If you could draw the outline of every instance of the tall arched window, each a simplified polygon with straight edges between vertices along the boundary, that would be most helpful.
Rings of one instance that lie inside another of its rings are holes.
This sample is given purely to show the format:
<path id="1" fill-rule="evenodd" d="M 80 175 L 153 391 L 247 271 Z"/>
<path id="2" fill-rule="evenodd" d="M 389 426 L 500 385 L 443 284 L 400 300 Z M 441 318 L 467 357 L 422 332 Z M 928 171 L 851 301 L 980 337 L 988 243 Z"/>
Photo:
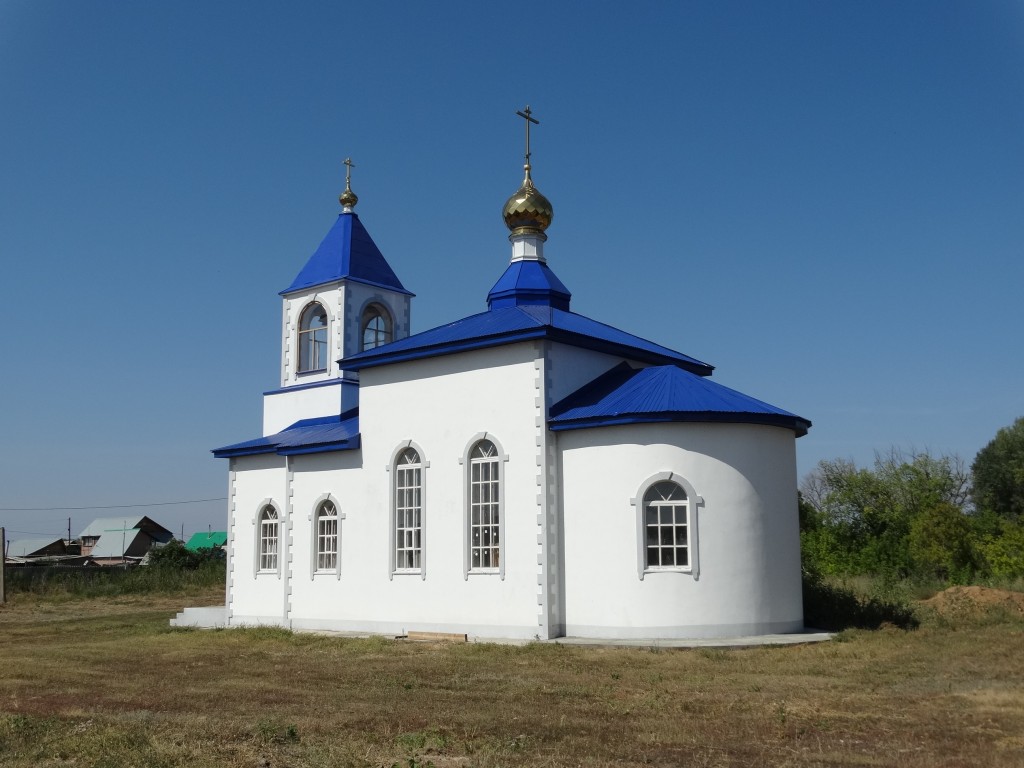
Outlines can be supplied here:
<path id="1" fill-rule="evenodd" d="M 361 350 L 363 351 L 376 348 L 391 341 L 393 337 L 392 321 L 390 315 L 384 307 L 378 304 L 371 304 L 364 310 L 361 322 L 362 334 Z"/>
<path id="2" fill-rule="evenodd" d="M 499 568 L 501 544 L 500 537 L 501 498 L 500 475 L 500 459 L 495 444 L 485 438 L 473 444 L 469 456 L 469 511 L 469 570 L 495 571 Z"/>
<path id="3" fill-rule="evenodd" d="M 645 493 L 643 499 L 644 563 L 647 570 L 669 569 L 674 570 L 689 570 L 691 565 L 690 546 L 690 507 L 686 492 L 676 482 L 662 481 L 654 484 Z"/>
<path id="4" fill-rule="evenodd" d="M 422 544 L 423 540 L 423 465 L 419 453 L 410 447 L 405 449 L 398 455 L 394 468 L 393 510 L 394 532 L 394 571 L 417 571 L 422 568 L 423 552 Z"/>
<path id="5" fill-rule="evenodd" d="M 313 302 L 301 314 L 298 338 L 299 356 L 298 372 L 308 372 L 326 370 L 328 363 L 328 320 L 326 311 L 320 303 Z"/>
<path id="6" fill-rule="evenodd" d="M 316 571 L 336 571 L 338 563 L 338 509 L 332 501 L 324 501 L 319 505 L 316 515 Z"/>
<path id="7" fill-rule="evenodd" d="M 271 505 L 266 505 L 260 513 L 258 530 L 259 566 L 259 571 L 278 571 L 278 545 L 279 539 L 278 530 L 279 522 L 277 510 Z"/>

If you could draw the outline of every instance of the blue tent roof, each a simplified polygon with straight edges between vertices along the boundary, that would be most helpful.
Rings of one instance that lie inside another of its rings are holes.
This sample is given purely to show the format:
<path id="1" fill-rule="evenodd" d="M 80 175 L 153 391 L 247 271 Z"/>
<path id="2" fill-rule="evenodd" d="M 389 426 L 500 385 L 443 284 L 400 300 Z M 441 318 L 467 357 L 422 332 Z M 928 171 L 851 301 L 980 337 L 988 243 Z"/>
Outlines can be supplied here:
<path id="1" fill-rule="evenodd" d="M 284 295 L 296 291 L 345 279 L 368 284 L 411 295 L 403 286 L 355 213 L 342 213 L 291 285 L 280 294 Z"/>
<path id="2" fill-rule="evenodd" d="M 550 306 L 521 304 L 489 310 L 343 359 L 340 364 L 343 369 L 355 370 L 393 363 L 536 339 L 546 339 L 604 352 L 648 363 L 678 365 L 700 376 L 710 375 L 713 369 L 711 365 L 578 314 Z"/>
<path id="3" fill-rule="evenodd" d="M 353 409 L 337 416 L 323 417 L 300 420 L 279 433 L 219 448 L 212 451 L 217 458 L 225 458 L 258 454 L 275 453 L 281 455 L 291 455 L 356 449 L 360 447 L 360 438 L 358 422 L 358 409 Z"/>
<path id="4" fill-rule="evenodd" d="M 684 421 L 689 422 L 719 422 L 765 424 L 793 429 L 798 437 L 806 434 L 811 425 L 810 421 L 674 366 L 661 366 L 637 369 L 622 363 L 550 407 L 549 428 L 554 431 L 632 423 Z"/>

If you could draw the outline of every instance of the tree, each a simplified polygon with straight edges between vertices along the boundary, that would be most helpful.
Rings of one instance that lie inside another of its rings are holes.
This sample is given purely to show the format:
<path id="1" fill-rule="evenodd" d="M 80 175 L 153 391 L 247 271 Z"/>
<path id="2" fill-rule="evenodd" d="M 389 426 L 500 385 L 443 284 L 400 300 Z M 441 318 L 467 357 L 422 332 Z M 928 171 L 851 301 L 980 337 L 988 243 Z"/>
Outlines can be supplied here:
<path id="1" fill-rule="evenodd" d="M 873 469 L 861 469 L 849 460 L 823 460 L 801 485 L 802 502 L 814 510 L 801 510 L 801 536 L 806 570 L 830 574 L 872 573 L 898 578 L 914 575 L 963 578 L 975 569 L 971 545 L 942 539 L 948 535 L 963 542 L 970 532 L 969 509 L 969 475 L 961 458 L 954 456 L 934 456 L 927 452 L 894 450 L 876 456 Z"/>
<path id="2" fill-rule="evenodd" d="M 972 465 L 973 479 L 973 499 L 977 507 L 1011 521 L 1024 522 L 1024 416 L 1016 420 L 1013 425 L 1000 429 L 992 441 L 979 451 Z"/>

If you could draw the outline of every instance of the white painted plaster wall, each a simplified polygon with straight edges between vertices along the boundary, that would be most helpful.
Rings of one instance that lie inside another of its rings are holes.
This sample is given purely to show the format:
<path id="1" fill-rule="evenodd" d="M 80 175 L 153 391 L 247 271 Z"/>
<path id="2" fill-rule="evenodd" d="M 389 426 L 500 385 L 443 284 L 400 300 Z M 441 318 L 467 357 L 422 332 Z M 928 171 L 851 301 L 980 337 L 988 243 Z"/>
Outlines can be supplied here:
<path id="1" fill-rule="evenodd" d="M 361 351 L 362 337 L 361 323 L 363 311 L 372 303 L 380 304 L 390 312 L 393 322 L 393 341 L 407 337 L 410 333 L 411 316 L 410 316 L 411 296 L 357 282 L 346 282 L 345 309 L 343 339 L 339 354 L 334 359 L 351 356 Z"/>
<path id="2" fill-rule="evenodd" d="M 247 624 L 281 624 L 284 617 L 285 601 L 284 567 L 277 573 L 254 573 L 258 531 L 257 518 L 264 504 L 269 498 L 279 513 L 279 532 L 283 532 L 286 521 L 286 483 L 285 458 L 275 455 L 260 455 L 231 459 L 234 470 L 233 508 L 229 521 L 230 566 L 228 603 L 229 621 L 232 625 Z"/>
<path id="3" fill-rule="evenodd" d="M 549 347 L 550 375 L 549 404 L 554 404 L 599 376 L 625 361 L 630 363 L 635 368 L 645 368 L 646 364 L 618 356 L 609 355 L 560 343 L 551 343 Z"/>
<path id="4" fill-rule="evenodd" d="M 263 436 L 277 433 L 299 420 L 304 419 L 337 415 L 358 405 L 358 383 L 354 381 L 335 380 L 322 386 L 299 389 L 284 389 L 264 396 Z"/>
<path id="5" fill-rule="evenodd" d="M 335 361 L 342 356 L 342 342 L 344 331 L 344 307 L 346 285 L 340 281 L 291 294 L 283 298 L 282 331 L 281 386 L 313 383 L 341 376 Z M 325 371 L 317 373 L 298 373 L 299 360 L 298 339 L 299 326 L 302 313 L 314 300 L 322 305 L 328 316 L 328 359 L 330 363 Z"/>
<path id="6" fill-rule="evenodd" d="M 802 616 L 794 434 L 788 429 L 755 425 L 671 423 L 621 426 L 558 432 L 561 465 L 566 585 L 566 633 L 572 635 L 599 637 L 709 637 L 800 631 Z M 647 479 L 661 472 L 673 472 L 686 478 L 705 504 L 696 510 L 699 577 L 679 572 L 648 572 L 641 581 L 638 571 L 637 508 L 630 503 Z"/>
<path id="7" fill-rule="evenodd" d="M 283 459 L 236 459 L 237 541 L 232 595 L 233 615 L 252 621 L 283 602 L 282 582 L 290 589 L 288 624 L 297 627 L 403 633 L 412 630 L 464 632 L 474 636 L 529 638 L 539 634 L 537 513 L 538 509 L 538 370 L 534 343 L 363 370 L 360 397 L 362 450 L 291 457 L 290 550 L 282 559 L 291 569 L 280 577 L 251 576 L 255 545 L 253 518 L 271 486 L 284 488 Z M 504 573 L 464 573 L 465 455 L 471 441 L 483 432 L 504 450 Z M 425 469 L 424 574 L 391 574 L 391 461 L 395 451 L 409 441 L 416 443 L 429 466 Z M 314 508 L 329 493 L 340 510 L 340 573 L 313 574 Z"/>

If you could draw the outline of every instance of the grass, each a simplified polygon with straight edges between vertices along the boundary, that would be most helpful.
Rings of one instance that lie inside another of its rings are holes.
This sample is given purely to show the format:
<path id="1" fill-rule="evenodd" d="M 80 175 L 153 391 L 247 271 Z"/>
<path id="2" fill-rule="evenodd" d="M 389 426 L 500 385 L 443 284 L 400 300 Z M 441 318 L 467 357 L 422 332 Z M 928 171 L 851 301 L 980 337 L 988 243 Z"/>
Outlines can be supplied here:
<path id="1" fill-rule="evenodd" d="M 30 593 L 55 599 L 94 597 L 109 597 L 142 594 L 182 594 L 217 586 L 225 585 L 225 564 L 223 560 L 205 562 L 195 569 L 168 567 L 147 567 L 61 568 L 43 567 L 9 568 L 7 572 L 7 591 L 12 596 L 22 593 Z"/>
<path id="2" fill-rule="evenodd" d="M 576 648 L 537 643 L 524 646 L 419 644 L 381 639 L 340 639 L 268 628 L 214 631 L 172 629 L 166 620 L 184 604 L 218 603 L 223 592 L 211 586 L 201 598 L 163 595 L 55 600 L 21 592 L 0 613 L 0 766 L 27 766 L 339 766 L 421 768 L 452 766 L 929 766 L 1018 766 L 1024 764 L 1024 621 L 1002 614 L 968 622 L 944 622 L 923 616 L 917 629 L 846 630 L 830 643 L 794 647 L 692 651 Z"/>

